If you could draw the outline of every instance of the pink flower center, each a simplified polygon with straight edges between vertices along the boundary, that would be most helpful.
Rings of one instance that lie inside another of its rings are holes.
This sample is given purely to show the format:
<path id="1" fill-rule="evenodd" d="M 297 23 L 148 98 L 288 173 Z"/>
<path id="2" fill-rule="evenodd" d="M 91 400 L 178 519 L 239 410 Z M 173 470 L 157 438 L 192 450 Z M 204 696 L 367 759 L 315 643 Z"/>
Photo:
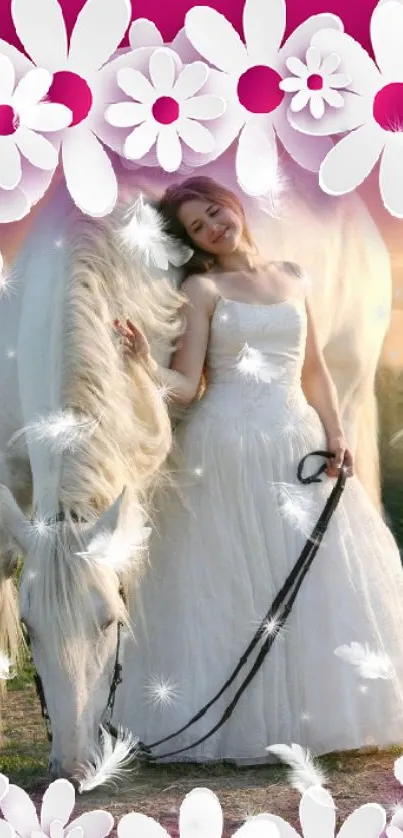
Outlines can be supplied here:
<path id="1" fill-rule="evenodd" d="M 48 100 L 55 103 L 63 104 L 71 110 L 73 115 L 71 126 L 77 125 L 87 117 L 92 105 L 93 99 L 91 91 L 86 81 L 81 77 L 75 73 L 68 71 L 59 71 L 54 74 L 53 81 L 48 93 Z"/>
<path id="2" fill-rule="evenodd" d="M 375 96 L 373 104 L 373 114 L 376 121 L 384 130 L 394 132 L 403 131 L 403 82 L 391 83 L 382 88 Z"/>
<path id="3" fill-rule="evenodd" d="M 275 110 L 280 104 L 284 97 L 284 92 L 279 88 L 279 84 L 282 80 L 280 75 L 273 69 L 267 66 L 261 65 L 257 65 L 245 71 L 241 76 L 238 82 L 237 92 L 240 103 L 251 113 L 269 113 Z"/>
<path id="4" fill-rule="evenodd" d="M 2 104 L 4 105 L 0 105 L 0 136 L 7 136 L 13 134 L 17 129 L 19 124 L 19 120 L 18 116 L 14 110 L 10 105 Z"/>
<path id="5" fill-rule="evenodd" d="M 170 96 L 162 96 L 156 100 L 152 108 L 152 113 L 155 120 L 160 123 L 166 125 L 171 124 L 178 119 L 180 110 L 178 102 Z"/>
<path id="6" fill-rule="evenodd" d="M 321 75 L 317 74 L 311 74 L 307 79 L 307 85 L 308 89 L 313 90 L 321 90 L 323 87 L 323 79 Z"/>

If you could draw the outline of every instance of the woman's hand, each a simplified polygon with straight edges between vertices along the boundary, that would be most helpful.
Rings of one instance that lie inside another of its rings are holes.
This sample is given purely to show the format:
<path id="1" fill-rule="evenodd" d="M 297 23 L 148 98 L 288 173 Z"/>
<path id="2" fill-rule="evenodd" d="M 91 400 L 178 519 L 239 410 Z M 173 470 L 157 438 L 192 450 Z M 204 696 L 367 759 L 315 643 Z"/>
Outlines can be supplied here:
<path id="1" fill-rule="evenodd" d="M 326 472 L 329 477 L 339 477 L 341 466 L 344 465 L 347 467 L 347 477 L 353 476 L 354 470 L 353 454 L 347 445 L 346 438 L 342 435 L 336 436 L 328 436 L 327 441 L 327 450 L 333 453 L 334 456 L 327 467 Z"/>
<path id="2" fill-rule="evenodd" d="M 122 337 L 122 347 L 125 355 L 134 358 L 153 364 L 150 348 L 147 339 L 144 335 L 130 320 L 126 320 L 126 327 L 118 320 L 114 320 L 115 331 Z"/>

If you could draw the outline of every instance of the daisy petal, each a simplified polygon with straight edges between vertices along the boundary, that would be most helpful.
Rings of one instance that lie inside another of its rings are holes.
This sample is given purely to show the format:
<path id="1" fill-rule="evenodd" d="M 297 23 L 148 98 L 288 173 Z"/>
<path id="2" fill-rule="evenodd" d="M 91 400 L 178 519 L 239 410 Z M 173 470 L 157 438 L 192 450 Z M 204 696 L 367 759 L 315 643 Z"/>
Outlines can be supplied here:
<path id="1" fill-rule="evenodd" d="M 287 67 L 291 73 L 300 78 L 303 79 L 307 78 L 309 74 L 309 71 L 306 65 L 298 57 L 292 56 L 285 61 Z"/>
<path id="2" fill-rule="evenodd" d="M 311 98 L 311 94 L 309 90 L 305 89 L 300 91 L 292 98 L 291 102 L 290 107 L 293 112 L 298 112 L 305 108 Z"/>
<path id="3" fill-rule="evenodd" d="M 68 126 L 71 122 L 72 118 L 72 111 L 63 105 L 55 103 L 40 103 L 24 110 L 22 114 L 22 121 L 25 127 L 44 132 L 53 132 L 58 131 Z"/>
<path id="4" fill-rule="evenodd" d="M 342 826 L 338 834 L 338 838 L 355 838 L 359 835 L 365 836 L 365 838 L 377 838 L 385 827 L 386 819 L 385 812 L 383 808 L 377 804 L 371 803 L 362 806 L 358 808 L 350 815 Z"/>
<path id="5" fill-rule="evenodd" d="M 292 827 L 283 819 L 281 817 L 270 814 L 261 814 L 251 819 L 256 822 L 263 819 L 266 824 L 269 822 L 277 828 L 277 833 L 275 833 L 276 838 L 299 838 L 300 836 L 293 827 Z M 254 833 L 251 833 L 251 838 L 253 838 Z"/>
<path id="6" fill-rule="evenodd" d="M 317 92 L 313 91 L 310 97 L 310 109 L 312 116 L 316 119 L 320 119 L 323 115 L 325 111 L 325 106 L 323 98 L 321 92 Z"/>
<path id="7" fill-rule="evenodd" d="M 45 97 L 52 83 L 52 74 L 48 71 L 44 69 L 33 69 L 26 74 L 18 83 L 13 96 L 13 103 L 18 110 L 24 107 L 36 105 Z"/>
<path id="8" fill-rule="evenodd" d="M 332 88 L 342 88 L 346 87 L 351 84 L 352 80 L 351 76 L 345 73 L 335 73 L 330 75 L 327 80 L 327 84 Z"/>
<path id="9" fill-rule="evenodd" d="M 0 137 L 0 188 L 7 190 L 13 190 L 20 182 L 22 174 L 20 154 L 15 144 L 14 138 L 8 137 Z"/>
<path id="10" fill-rule="evenodd" d="M 0 223 L 11 223 L 22 219 L 30 212 L 30 204 L 26 196 L 19 188 L 9 191 L 0 191 Z"/>
<path id="11" fill-rule="evenodd" d="M 35 67 L 30 60 L 20 51 L 4 40 L 0 38 L 0 55 L 8 57 L 13 66 L 15 73 L 20 77 L 21 77 Z"/>
<path id="12" fill-rule="evenodd" d="M 197 152 L 206 154 L 211 152 L 214 148 L 215 142 L 213 135 L 206 127 L 193 120 L 184 118 L 177 125 L 179 136 L 191 149 Z"/>
<path id="13" fill-rule="evenodd" d="M 82 828 L 85 838 L 105 838 L 112 830 L 114 823 L 114 819 L 111 814 L 103 810 L 92 810 L 94 811 L 85 812 L 69 824 L 69 831 L 78 827 Z"/>
<path id="14" fill-rule="evenodd" d="M 169 833 L 153 819 L 143 814 L 131 812 L 123 816 L 120 821 L 117 828 L 118 838 L 132 838 L 136 835 L 146 838 L 170 838 Z"/>
<path id="15" fill-rule="evenodd" d="M 150 20 L 143 18 L 139 18 L 133 22 L 129 30 L 129 41 L 130 45 L 133 50 L 141 47 L 158 46 L 163 46 L 163 39 L 156 25 Z"/>
<path id="16" fill-rule="evenodd" d="M 334 74 L 334 71 L 339 67 L 341 60 L 340 56 L 336 53 L 332 53 L 325 56 L 322 62 L 320 69 L 322 75 L 327 75 Z"/>
<path id="17" fill-rule="evenodd" d="M 64 838 L 64 827 L 63 823 L 59 820 L 54 820 L 49 824 L 48 833 L 51 838 Z M 82 838 L 81 834 L 78 838 Z M 42 815 L 41 818 L 42 821 Z"/>
<path id="18" fill-rule="evenodd" d="M 402 163 L 403 145 L 403 137 L 401 133 L 394 133 L 387 140 L 384 152 L 382 156 L 380 168 L 380 189 L 383 202 L 386 208 L 390 214 L 398 218 L 403 218 L 403 167 Z"/>
<path id="19" fill-rule="evenodd" d="M 185 116 L 195 119 L 208 120 L 218 118 L 225 112 L 226 106 L 225 100 L 217 96 L 208 94 L 188 99 L 183 103 L 181 111 Z"/>
<path id="20" fill-rule="evenodd" d="M 8 793 L 1 801 L 2 812 L 4 817 L 22 838 L 28 838 L 31 832 L 40 828 L 34 804 L 26 792 L 16 785 L 10 784 Z"/>
<path id="21" fill-rule="evenodd" d="M 174 85 L 172 92 L 176 99 L 181 102 L 184 100 L 194 96 L 204 85 L 207 79 L 209 73 L 207 65 L 202 62 L 195 62 L 184 67 Z"/>
<path id="22" fill-rule="evenodd" d="M 108 123 L 116 127 L 125 127 L 137 125 L 144 121 L 149 115 L 149 109 L 145 104 L 134 102 L 119 102 L 108 107 L 105 113 L 105 118 Z"/>
<path id="23" fill-rule="evenodd" d="M 15 838 L 15 832 L 13 828 L 10 824 L 5 821 L 0 819 L 0 838 Z"/>
<path id="24" fill-rule="evenodd" d="M 399 828 L 392 826 L 386 830 L 386 834 L 387 838 L 402 838 L 402 832 Z"/>
<path id="25" fill-rule="evenodd" d="M 306 61 L 307 67 L 309 74 L 318 73 L 320 68 L 321 62 L 321 55 L 318 49 L 314 46 L 310 46 L 307 50 L 306 55 Z"/>
<path id="26" fill-rule="evenodd" d="M 51 170 L 57 168 L 58 158 L 58 152 L 52 144 L 44 137 L 27 128 L 21 127 L 17 133 L 15 139 L 16 144 L 23 157 L 27 159 L 31 164 L 40 169 Z"/>
<path id="27" fill-rule="evenodd" d="M 198 6 L 190 9 L 187 13 L 185 19 L 185 29 L 187 38 L 197 51 L 211 64 L 227 73 L 239 75 L 246 70 L 249 64 L 246 48 L 237 32 L 223 15 L 211 8 Z"/>
<path id="28" fill-rule="evenodd" d="M 51 71 L 61 70 L 65 67 L 67 55 L 67 34 L 61 7 L 57 0 L 35 0 L 34 4 L 29 0 L 13 0 L 12 11 L 13 20 L 17 34 L 26 52 L 39 67 L 44 67 Z"/>
<path id="29" fill-rule="evenodd" d="M 315 34 L 323 29 L 343 32 L 343 24 L 340 18 L 335 15 L 327 13 L 313 15 L 298 26 L 290 35 L 280 49 L 277 63 L 277 68 L 281 68 L 289 57 L 298 56 L 305 58 L 307 46 Z M 325 50 L 321 52 L 325 55 L 332 50 Z M 305 71 L 305 77 L 308 73 Z"/>
<path id="30" fill-rule="evenodd" d="M 2 799 L 8 791 L 9 787 L 9 780 L 7 776 L 3 774 L 0 773 L 0 802 Z M 395 763 L 396 768 L 396 764 L 397 760 Z"/>
<path id="31" fill-rule="evenodd" d="M 105 0 L 87 0 L 79 13 L 70 38 L 69 55 L 69 68 L 84 76 L 101 68 L 116 50 L 123 38 L 131 18 L 131 7 L 130 0 Z"/>
<path id="32" fill-rule="evenodd" d="M 264 815 L 250 818 L 243 826 L 234 833 L 233 838 L 279 838 L 279 833 L 275 825 L 271 823 L 269 817 Z"/>
<path id="33" fill-rule="evenodd" d="M 65 834 L 65 838 L 84 838 L 84 831 L 82 827 L 78 826 L 77 826 L 72 829 L 70 829 L 63 834 Z M 50 837 L 53 838 L 53 836 Z"/>
<path id="34" fill-rule="evenodd" d="M 336 195 L 344 194 L 352 191 L 363 182 L 372 170 L 381 153 L 384 141 L 382 130 L 374 124 L 360 127 L 342 139 L 329 153 L 320 168 L 319 177 L 319 182 L 322 189 L 329 194 Z"/>
<path id="35" fill-rule="evenodd" d="M 313 120 L 311 116 L 307 111 L 303 111 L 296 113 L 292 105 L 288 115 L 291 125 L 301 132 L 309 135 L 328 136 L 357 128 L 365 123 L 368 110 L 368 103 L 364 98 L 345 89 L 343 92 L 343 108 L 333 109 L 327 110 L 320 121 Z M 324 91 L 322 90 L 322 95 L 326 98 Z"/>
<path id="36" fill-rule="evenodd" d="M 136 101 L 143 103 L 154 103 L 156 96 L 155 91 L 148 79 L 138 70 L 130 67 L 126 67 L 119 70 L 117 74 L 117 84 L 124 93 Z"/>
<path id="37" fill-rule="evenodd" d="M 211 838 L 221 838 L 223 827 L 223 817 L 220 803 L 216 795 L 208 789 L 200 788 L 193 790 L 186 795 L 180 807 L 179 816 L 179 833 L 184 836 L 186 835 L 190 836 L 198 834 L 202 835 L 207 835 Z"/>
<path id="38" fill-rule="evenodd" d="M 271 0 L 269 4 L 266 0 L 246 0 L 243 12 L 243 29 L 248 53 L 252 61 L 258 64 L 270 65 L 274 63 L 285 32 L 286 22 L 286 7 L 285 0 Z"/>
<path id="39" fill-rule="evenodd" d="M 403 6 L 398 2 L 392 1 L 378 5 L 375 9 L 372 16 L 370 26 L 371 38 L 373 49 L 378 66 L 384 75 L 395 82 L 403 81 L 403 54 L 402 50 L 403 34 Z"/>
<path id="40" fill-rule="evenodd" d="M 369 95 L 379 88 L 380 76 L 375 64 L 366 51 L 357 41 L 345 33 L 339 32 L 332 29 L 323 29 L 312 36 L 312 45 L 316 46 L 322 54 L 326 54 L 336 52 L 341 56 L 340 71 L 344 72 L 353 68 L 354 90 L 360 93 Z"/>
<path id="41" fill-rule="evenodd" d="M 288 120 L 285 106 L 281 105 L 277 110 L 274 125 L 279 138 L 285 149 L 298 164 L 309 171 L 318 172 L 321 164 L 324 159 L 333 146 L 332 141 L 326 137 L 307 137 L 305 142 L 302 135 L 291 126 Z"/>
<path id="42" fill-rule="evenodd" d="M 6 56 L 0 54 L 0 100 L 2 103 L 6 103 L 12 98 L 15 82 L 15 72 L 14 67 L 10 59 Z"/>
<path id="43" fill-rule="evenodd" d="M 168 50 L 162 49 L 158 49 L 150 56 L 149 69 L 151 81 L 157 94 L 161 96 L 171 93 L 174 83 L 176 66 L 172 55 Z"/>
<path id="44" fill-rule="evenodd" d="M 330 88 L 322 88 L 321 94 L 324 100 L 332 107 L 339 108 L 344 106 L 344 97 L 337 91 Z"/>
<path id="45" fill-rule="evenodd" d="M 292 76 L 288 77 L 282 79 L 282 80 L 279 84 L 280 89 L 286 92 L 293 92 L 300 91 L 303 86 L 305 92 L 305 87 L 303 79 L 299 76 Z"/>
<path id="46" fill-rule="evenodd" d="M 139 160 L 152 148 L 158 136 L 159 126 L 153 121 L 149 120 L 138 127 L 127 137 L 124 146 L 124 155 L 130 160 Z"/>
<path id="47" fill-rule="evenodd" d="M 200 54 L 194 49 L 186 35 L 184 26 L 177 34 L 171 44 L 171 47 L 180 58 L 183 64 L 190 64 L 196 61 L 200 60 Z"/>
<path id="48" fill-rule="evenodd" d="M 65 178 L 68 189 L 77 206 L 85 213 L 97 217 L 102 217 L 111 212 L 117 201 L 117 180 L 110 160 L 96 137 L 85 125 L 76 125 L 67 133 L 62 145 L 62 155 Z"/>
<path id="49" fill-rule="evenodd" d="M 182 161 L 182 149 L 178 134 L 174 125 L 161 126 L 157 141 L 156 149 L 158 161 L 160 165 L 165 171 L 170 172 L 177 171 Z"/>
<path id="50" fill-rule="evenodd" d="M 269 122 L 267 126 L 252 119 L 243 128 L 240 135 L 236 157 L 236 169 L 238 182 L 246 193 L 253 196 L 258 196 L 268 192 L 276 177 L 278 159 L 276 141 L 273 129 Z"/>
<path id="51" fill-rule="evenodd" d="M 75 794 L 74 785 L 65 779 L 60 779 L 51 783 L 48 788 L 43 797 L 41 811 L 41 816 L 40 820 L 43 831 L 48 833 L 50 825 L 52 821 L 60 821 L 64 827 L 67 823 L 75 806 Z"/>
<path id="52" fill-rule="evenodd" d="M 313 835 L 318 833 L 322 835 L 334 835 L 336 822 L 335 805 L 331 796 L 328 791 L 321 787 L 311 787 L 303 796 L 300 802 L 299 811 L 302 831 L 305 836 Z"/>

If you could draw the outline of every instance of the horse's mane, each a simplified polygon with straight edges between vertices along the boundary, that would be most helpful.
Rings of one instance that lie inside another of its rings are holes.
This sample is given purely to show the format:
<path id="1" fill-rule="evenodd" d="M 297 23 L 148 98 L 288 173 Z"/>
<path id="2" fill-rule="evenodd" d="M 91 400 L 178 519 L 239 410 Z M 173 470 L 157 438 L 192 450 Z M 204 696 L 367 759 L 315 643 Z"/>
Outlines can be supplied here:
<path id="1" fill-rule="evenodd" d="M 113 320 L 129 318 L 144 331 L 151 343 L 154 356 L 168 355 L 183 327 L 180 311 L 184 299 L 169 279 L 153 275 L 125 249 L 119 234 L 128 206 L 121 206 L 106 218 L 99 220 L 80 217 L 70 226 L 66 257 L 68 267 L 63 316 L 63 358 L 61 407 L 70 409 L 92 423 L 91 433 L 84 434 L 85 442 L 76 449 L 63 453 L 59 500 L 61 505 L 86 517 L 102 512 L 114 501 L 126 484 L 138 496 L 144 497 L 158 477 L 171 445 L 171 426 L 163 394 L 140 362 L 128 362 L 123 359 L 113 328 Z"/>

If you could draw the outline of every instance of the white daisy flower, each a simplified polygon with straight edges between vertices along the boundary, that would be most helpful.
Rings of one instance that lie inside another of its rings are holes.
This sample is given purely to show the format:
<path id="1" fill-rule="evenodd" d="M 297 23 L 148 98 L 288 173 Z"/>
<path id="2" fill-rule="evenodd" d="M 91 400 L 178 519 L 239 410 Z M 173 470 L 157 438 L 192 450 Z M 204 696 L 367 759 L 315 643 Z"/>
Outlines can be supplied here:
<path id="1" fill-rule="evenodd" d="M 36 168 L 55 171 L 58 160 L 58 149 L 40 132 L 55 132 L 66 127 L 72 120 L 72 112 L 62 105 L 54 104 L 42 101 L 47 94 L 52 83 L 52 74 L 43 69 L 31 69 L 16 85 L 16 75 L 14 66 L 9 57 L 0 54 L 0 188 L 4 190 L 13 190 L 18 186 L 22 178 L 22 158 L 26 159 Z"/>
<path id="2" fill-rule="evenodd" d="M 303 57 L 313 34 L 324 27 L 343 28 L 341 20 L 332 14 L 314 15 L 298 27 L 281 47 L 286 25 L 286 0 L 246 0 L 243 15 L 243 28 L 245 35 L 245 44 L 225 17 L 210 7 L 193 7 L 185 17 L 185 30 L 188 39 L 199 54 L 231 80 L 232 93 L 227 104 L 228 116 L 233 120 L 232 137 L 225 120 L 216 133 L 217 146 L 223 151 L 240 131 L 236 159 L 236 170 L 239 183 L 245 192 L 254 196 L 266 194 L 270 189 L 277 166 L 276 136 L 288 152 L 301 166 L 312 171 L 318 171 L 320 164 L 332 145 L 330 140 L 323 138 L 305 143 L 290 124 L 287 117 L 290 96 L 280 88 L 280 83 L 287 74 L 286 60 L 292 56 Z"/>
<path id="3" fill-rule="evenodd" d="M 107 838 L 113 827 L 114 819 L 108 812 L 101 810 L 88 811 L 69 822 L 75 803 L 75 790 L 73 784 L 64 779 L 60 779 L 50 784 L 43 797 L 40 818 L 38 818 L 34 805 L 27 793 L 17 785 L 9 784 L 8 778 L 0 773 L 0 807 L 4 820 L 0 821 L 2 828 L 2 838 L 15 838 L 20 835 L 26 838 L 64 838 L 69 835 L 73 838 Z"/>
<path id="4" fill-rule="evenodd" d="M 186 795 L 180 807 L 179 814 L 179 830 L 180 838 L 210 838 L 221 838 L 223 831 L 223 815 L 220 803 L 216 795 L 208 789 L 202 788 L 196 788 Z M 132 838 L 136 835 L 151 838 L 170 838 L 168 832 L 154 819 L 140 813 L 130 812 L 122 817 L 117 828 L 118 838 Z M 271 815 L 261 815 L 252 818 L 233 834 L 233 838 L 279 838 L 279 833 L 274 823 L 270 823 Z"/>
<path id="5" fill-rule="evenodd" d="M 16 32 L 27 53 L 35 64 L 53 73 L 53 80 L 47 95 L 51 101 L 62 103 L 72 111 L 73 117 L 70 127 L 64 131 L 61 139 L 63 167 L 68 189 L 77 206 L 85 213 L 98 217 L 108 214 L 115 206 L 118 190 L 116 177 L 110 160 L 97 137 L 98 123 L 104 109 L 104 89 L 101 83 L 100 70 L 117 48 L 124 35 L 131 17 L 131 6 L 129 0 L 114 0 L 113 4 L 105 0 L 88 0 L 78 15 L 69 43 L 61 7 L 56 0 L 35 0 L 35 11 L 33 19 L 32 0 L 12 0 L 12 14 Z M 4 41 L 0 45 L 0 53 L 4 53 Z"/>
<path id="6" fill-rule="evenodd" d="M 111 105 L 105 112 L 106 121 L 118 128 L 135 126 L 124 142 L 124 155 L 131 160 L 140 160 L 155 144 L 159 165 L 167 172 L 177 171 L 182 161 L 182 141 L 197 153 L 206 154 L 214 149 L 214 135 L 201 122 L 218 118 L 225 112 L 225 101 L 220 96 L 199 94 L 207 79 L 209 72 L 207 65 L 202 62 L 195 62 L 179 70 L 175 54 L 170 49 L 162 48 L 154 50 L 149 60 L 149 79 L 140 71 L 132 67 L 121 68 L 117 75 L 117 82 L 122 91 L 134 101 L 123 101 Z"/>
<path id="7" fill-rule="evenodd" d="M 308 114 L 304 113 L 290 115 L 290 119 L 301 132 L 315 134 L 327 134 L 349 131 L 327 155 L 320 167 L 319 180 L 322 189 L 330 195 L 346 194 L 356 189 L 366 178 L 380 159 L 379 177 L 382 200 L 387 210 L 395 217 L 403 219 L 403 5 L 395 0 L 389 0 L 375 7 L 371 20 L 371 40 L 376 63 L 354 39 L 344 33 L 326 29 L 314 35 L 310 43 L 323 53 L 336 52 L 341 58 L 340 70 L 352 75 L 354 82 L 354 105 L 339 120 L 338 115 L 330 112 L 319 121 L 311 120 Z"/>
<path id="8" fill-rule="evenodd" d="M 305 63 L 295 56 L 288 58 L 286 64 L 292 75 L 283 79 L 279 85 L 280 89 L 286 92 L 295 93 L 291 100 L 290 107 L 292 112 L 298 112 L 309 106 L 312 116 L 316 119 L 321 119 L 325 112 L 326 103 L 329 107 L 340 108 L 344 107 L 344 96 L 337 90 L 345 88 L 351 83 L 352 79 L 348 74 L 336 72 L 342 59 L 335 53 L 329 54 L 322 60 L 319 50 L 312 46 L 307 49 Z"/>
<path id="9" fill-rule="evenodd" d="M 279 838 L 336 838 L 336 806 L 330 793 L 321 786 L 312 786 L 304 792 L 299 805 L 299 815 L 302 831 L 298 833 L 281 817 L 269 814 L 261 817 L 265 817 L 277 827 Z M 375 803 L 369 803 L 359 807 L 348 816 L 337 835 L 346 838 L 369 838 L 381 835 L 386 823 L 386 814 L 384 808 Z"/>

